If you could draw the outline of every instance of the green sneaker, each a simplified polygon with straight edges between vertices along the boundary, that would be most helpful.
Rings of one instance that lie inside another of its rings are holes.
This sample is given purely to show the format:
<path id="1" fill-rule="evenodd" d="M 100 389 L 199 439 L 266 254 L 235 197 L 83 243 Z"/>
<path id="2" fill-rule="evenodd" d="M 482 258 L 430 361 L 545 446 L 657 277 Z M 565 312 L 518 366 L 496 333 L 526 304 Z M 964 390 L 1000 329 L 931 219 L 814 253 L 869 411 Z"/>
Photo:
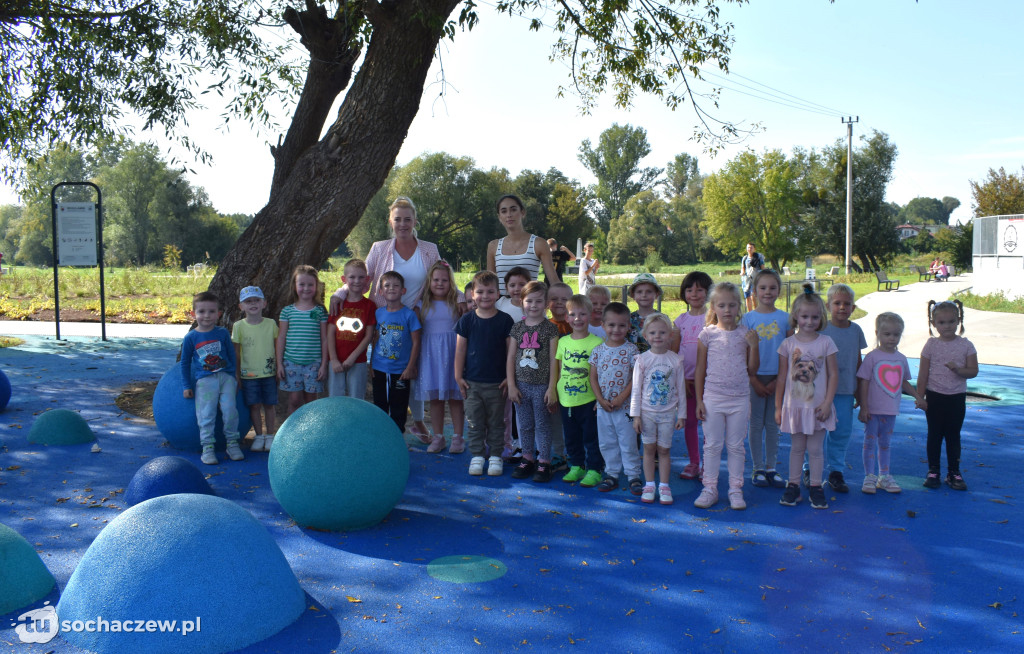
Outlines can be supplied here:
<path id="1" fill-rule="evenodd" d="M 588 470 L 579 484 L 584 487 L 594 487 L 601 483 L 603 477 L 602 473 L 596 470 Z"/>
<path id="2" fill-rule="evenodd" d="M 562 480 L 567 483 L 573 483 L 578 481 L 584 477 L 585 473 L 584 469 L 580 466 L 572 466 L 569 471 L 563 476 Z"/>

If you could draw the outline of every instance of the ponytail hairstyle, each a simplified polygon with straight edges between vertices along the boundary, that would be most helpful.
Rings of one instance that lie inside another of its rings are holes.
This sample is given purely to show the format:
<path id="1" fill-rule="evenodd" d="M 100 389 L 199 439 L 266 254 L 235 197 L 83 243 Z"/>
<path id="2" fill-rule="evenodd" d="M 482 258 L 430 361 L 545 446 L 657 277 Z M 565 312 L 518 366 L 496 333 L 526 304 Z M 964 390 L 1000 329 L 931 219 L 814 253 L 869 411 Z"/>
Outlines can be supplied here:
<path id="1" fill-rule="evenodd" d="M 816 331 L 820 332 L 824 329 L 828 319 L 827 309 L 822 299 L 815 292 L 812 283 L 804 283 L 802 286 L 802 292 L 793 301 L 789 318 L 789 323 L 790 327 L 795 329 L 797 325 L 796 315 L 802 305 L 809 303 L 818 307 L 820 312 L 820 320 Z"/>
<path id="2" fill-rule="evenodd" d="M 756 290 L 759 280 L 763 277 L 769 276 L 775 279 L 779 290 L 781 293 L 782 281 L 778 272 L 770 268 L 761 268 L 753 276 L 751 280 L 751 288 L 753 291 L 756 299 Z"/>
<path id="3" fill-rule="evenodd" d="M 428 270 L 425 284 L 421 296 L 421 316 L 425 316 L 430 312 L 434 299 L 431 289 L 431 282 L 434 272 L 439 270 L 443 271 L 447 274 L 449 281 L 449 289 L 444 299 L 444 303 L 447 304 L 453 316 L 458 316 L 458 292 L 457 283 L 454 277 L 453 271 L 447 261 L 440 259 L 433 264 Z"/>
<path id="4" fill-rule="evenodd" d="M 291 287 L 290 292 L 291 303 L 293 304 L 299 300 L 298 294 L 296 288 L 296 282 L 299 276 L 311 276 L 316 282 L 316 292 L 314 298 L 314 304 L 320 305 L 324 305 L 325 290 L 325 286 L 319 278 L 317 269 L 310 265 L 297 265 L 290 278 Z"/>
<path id="5" fill-rule="evenodd" d="M 744 303 L 742 294 L 737 286 L 730 282 L 720 282 L 713 285 L 708 297 L 706 305 L 708 307 L 705 320 L 706 325 L 718 325 L 718 317 L 714 309 L 714 304 L 715 300 L 719 295 L 729 293 L 736 299 L 740 310 L 742 310 Z"/>
<path id="6" fill-rule="evenodd" d="M 964 313 L 962 301 L 958 300 L 937 302 L 931 299 L 928 304 L 928 317 L 929 335 L 933 337 L 932 327 L 935 313 L 942 311 L 953 311 L 958 318 L 959 328 L 958 335 L 963 335 L 965 331 L 964 324 Z"/>

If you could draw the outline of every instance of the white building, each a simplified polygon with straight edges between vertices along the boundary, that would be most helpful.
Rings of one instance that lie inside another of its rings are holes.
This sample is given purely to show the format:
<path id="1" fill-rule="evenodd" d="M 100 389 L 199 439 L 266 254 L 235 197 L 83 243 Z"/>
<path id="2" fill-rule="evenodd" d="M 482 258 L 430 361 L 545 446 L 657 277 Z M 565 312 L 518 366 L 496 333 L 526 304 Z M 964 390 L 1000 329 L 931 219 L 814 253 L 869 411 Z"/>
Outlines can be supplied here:
<path id="1" fill-rule="evenodd" d="M 979 295 L 1002 293 L 1008 298 L 1024 297 L 1024 214 L 989 216 L 974 219 L 972 256 L 974 285 L 971 292 Z"/>

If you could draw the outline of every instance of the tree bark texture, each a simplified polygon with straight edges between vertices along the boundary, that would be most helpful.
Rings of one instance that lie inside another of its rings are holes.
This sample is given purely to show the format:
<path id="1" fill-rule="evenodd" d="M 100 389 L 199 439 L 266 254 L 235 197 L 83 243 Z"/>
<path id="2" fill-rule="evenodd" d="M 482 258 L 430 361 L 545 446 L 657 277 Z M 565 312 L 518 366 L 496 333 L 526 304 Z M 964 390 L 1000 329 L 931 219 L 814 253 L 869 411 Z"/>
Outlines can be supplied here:
<path id="1" fill-rule="evenodd" d="M 267 315 L 274 316 L 291 301 L 290 278 L 295 265 L 309 264 L 319 268 L 350 233 L 390 171 L 419 107 L 425 80 L 446 20 L 461 0 L 392 0 L 381 3 L 367 0 L 363 9 L 373 27 L 366 54 L 334 122 L 325 137 L 298 155 L 285 173 L 278 175 L 277 168 L 289 165 L 278 155 L 269 202 L 258 214 L 222 262 L 209 288 L 221 298 L 226 321 L 240 317 L 237 299 L 239 290 L 246 285 L 260 285 L 268 302 Z M 323 104 L 323 92 L 306 93 L 305 88 L 293 120 L 315 120 L 316 110 L 302 102 Z M 333 72 L 312 58 L 306 85 L 330 85 L 323 77 Z M 312 125 L 289 129 L 309 134 Z M 297 147 L 305 139 L 296 135 Z M 322 122 L 314 128 L 319 133 Z"/>

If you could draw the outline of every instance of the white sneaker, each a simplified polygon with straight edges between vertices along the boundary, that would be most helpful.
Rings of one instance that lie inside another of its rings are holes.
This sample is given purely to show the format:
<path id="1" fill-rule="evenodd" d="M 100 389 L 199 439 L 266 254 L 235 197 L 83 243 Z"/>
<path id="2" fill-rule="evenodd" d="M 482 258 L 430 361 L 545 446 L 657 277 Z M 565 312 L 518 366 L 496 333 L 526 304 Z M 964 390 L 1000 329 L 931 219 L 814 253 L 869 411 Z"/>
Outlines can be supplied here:
<path id="1" fill-rule="evenodd" d="M 895 480 L 891 475 L 880 476 L 876 484 L 876 487 L 890 493 L 900 493 L 902 490 Z"/>
<path id="2" fill-rule="evenodd" d="M 707 487 L 705 487 L 702 491 L 699 497 L 695 500 L 694 505 L 697 508 L 709 508 L 718 502 L 718 495 L 717 490 Z"/>
<path id="3" fill-rule="evenodd" d="M 865 476 L 861 489 L 863 493 L 868 494 L 875 494 L 878 481 L 877 475 L 870 474 Z"/>
<path id="4" fill-rule="evenodd" d="M 485 461 L 484 457 L 480 456 L 473 456 L 469 465 L 469 474 L 471 475 L 478 476 L 483 474 Z"/>
<path id="5" fill-rule="evenodd" d="M 215 453 L 213 446 L 205 446 L 202 453 L 201 460 L 202 464 L 213 465 L 217 465 L 219 462 Z"/>
<path id="6" fill-rule="evenodd" d="M 501 476 L 503 473 L 503 459 L 499 456 L 491 456 L 488 461 L 487 475 L 492 476 Z"/>
<path id="7" fill-rule="evenodd" d="M 743 494 L 742 489 L 731 489 L 728 494 L 731 509 L 736 510 L 743 510 L 747 508 Z"/>
<path id="8" fill-rule="evenodd" d="M 226 451 L 228 457 L 233 461 L 240 461 L 245 459 L 244 455 L 239 445 L 238 440 L 232 440 L 227 442 Z"/>
<path id="9" fill-rule="evenodd" d="M 250 451 L 255 452 L 260 452 L 264 451 L 265 443 L 265 437 L 263 434 L 259 434 L 254 437 L 252 446 Z"/>
<path id="10" fill-rule="evenodd" d="M 671 489 L 668 485 L 661 485 L 658 490 L 659 500 L 660 504 L 667 505 L 671 505 L 674 501 Z"/>
<path id="11" fill-rule="evenodd" d="M 644 486 L 641 496 L 641 501 L 644 503 L 653 503 L 654 501 L 656 492 L 654 484 L 650 484 Z"/>
<path id="12" fill-rule="evenodd" d="M 270 452 L 275 436 L 274 434 L 269 434 L 265 436 L 264 442 L 264 446 L 263 451 Z"/>

